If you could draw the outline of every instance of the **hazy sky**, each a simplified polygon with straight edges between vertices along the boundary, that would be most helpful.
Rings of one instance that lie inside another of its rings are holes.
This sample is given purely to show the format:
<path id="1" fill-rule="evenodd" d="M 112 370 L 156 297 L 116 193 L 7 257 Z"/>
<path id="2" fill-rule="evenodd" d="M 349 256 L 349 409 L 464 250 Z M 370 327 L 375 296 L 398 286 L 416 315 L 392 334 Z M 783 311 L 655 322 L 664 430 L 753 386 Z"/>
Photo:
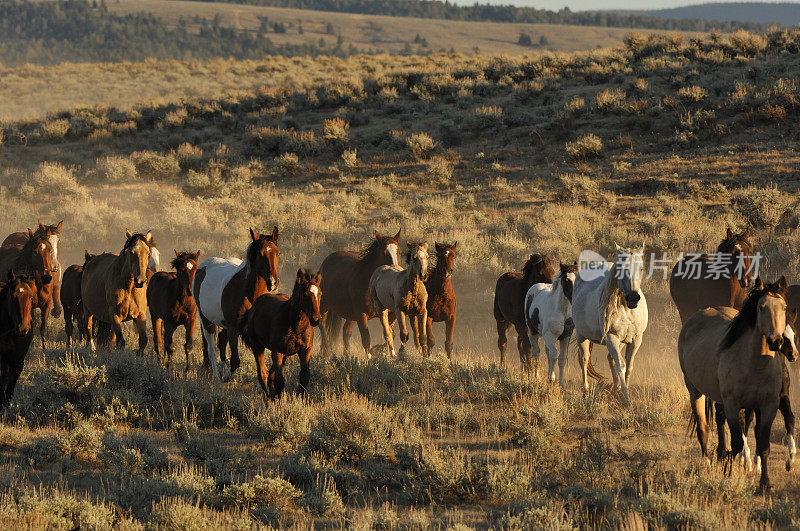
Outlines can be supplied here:
<path id="1" fill-rule="evenodd" d="M 510 4 L 534 7 L 541 9 L 558 10 L 566 6 L 575 11 L 582 10 L 625 9 L 648 9 L 678 7 L 689 5 L 708 3 L 714 0 L 479 0 L 479 3 L 488 3 L 505 5 Z M 456 3 L 470 5 L 474 4 L 475 0 L 455 0 Z M 735 1 L 746 1 L 744 0 L 731 0 Z M 794 3 L 790 0 L 782 0 Z"/>

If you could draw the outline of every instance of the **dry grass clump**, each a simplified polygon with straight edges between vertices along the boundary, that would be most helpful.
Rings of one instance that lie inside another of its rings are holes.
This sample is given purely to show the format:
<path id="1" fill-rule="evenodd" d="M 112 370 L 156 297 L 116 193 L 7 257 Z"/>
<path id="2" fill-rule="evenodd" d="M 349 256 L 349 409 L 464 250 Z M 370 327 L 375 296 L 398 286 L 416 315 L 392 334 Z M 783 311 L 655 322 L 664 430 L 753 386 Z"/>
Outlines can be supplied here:
<path id="1" fill-rule="evenodd" d="M 419 133 L 415 133 L 408 135 L 405 139 L 405 143 L 411 151 L 413 156 L 418 159 L 423 159 L 428 157 L 433 151 L 436 145 L 435 141 L 426 133 L 423 132 Z"/>
<path id="2" fill-rule="evenodd" d="M 344 150 L 340 158 L 344 167 L 350 169 L 357 167 L 359 164 L 359 162 L 356 149 L 351 149 L 349 150 Z"/>
<path id="3" fill-rule="evenodd" d="M 774 184 L 765 187 L 749 186 L 733 191 L 731 198 L 731 204 L 752 226 L 774 230 L 788 210 L 790 205 L 789 198 Z"/>
<path id="4" fill-rule="evenodd" d="M 136 180 L 138 177 L 136 166 L 130 158 L 119 156 L 107 156 L 98 160 L 95 169 L 92 175 L 94 179 L 101 182 L 114 183 L 124 183 Z"/>
<path id="5" fill-rule="evenodd" d="M 434 182 L 441 183 L 446 183 L 450 182 L 453 176 L 453 170 L 452 165 L 446 157 L 439 156 L 435 156 L 428 160 L 426 167 L 426 173 Z"/>
<path id="6" fill-rule="evenodd" d="M 683 87 L 677 92 L 682 100 L 688 103 L 699 103 L 706 99 L 709 93 L 703 88 L 695 85 L 693 86 Z"/>
<path id="7" fill-rule="evenodd" d="M 752 33 L 745 30 L 738 30 L 730 35 L 729 39 L 732 46 L 743 54 L 752 56 L 764 51 L 767 47 L 767 39 L 761 35 Z"/>
<path id="8" fill-rule="evenodd" d="M 607 89 L 600 92 L 596 97 L 596 102 L 597 108 L 603 111 L 618 111 L 624 108 L 626 97 L 625 91 L 620 88 L 616 88 L 612 89 Z"/>
<path id="9" fill-rule="evenodd" d="M 52 199 L 67 197 L 73 199 L 84 198 L 87 194 L 86 188 L 79 184 L 72 169 L 58 163 L 42 162 L 38 167 L 19 188 L 19 195 L 26 198 Z"/>
<path id="10" fill-rule="evenodd" d="M 603 142 L 598 136 L 592 133 L 590 133 L 580 137 L 576 140 L 572 142 L 567 142 L 565 148 L 567 154 L 574 159 L 588 159 L 598 157 L 601 155 L 603 148 Z"/>
<path id="11" fill-rule="evenodd" d="M 300 166 L 299 156 L 295 153 L 286 152 L 288 153 L 284 153 L 275 159 L 275 161 L 282 170 L 287 173 L 292 174 L 296 174 Z"/>
<path id="12" fill-rule="evenodd" d="M 43 135 L 49 140 L 61 140 L 66 136 L 70 129 L 71 125 L 69 120 L 65 119 L 59 119 L 55 120 L 49 121 L 42 123 L 41 127 Z"/>
<path id="13" fill-rule="evenodd" d="M 181 170 L 178 158 L 171 154 L 162 154 L 154 151 L 147 150 L 131 153 L 130 158 L 134 165 L 139 176 L 145 179 L 158 180 L 168 180 L 176 178 L 180 173 Z"/>
<path id="14" fill-rule="evenodd" d="M 324 120 L 322 127 L 323 138 L 327 141 L 339 144 L 346 144 L 349 138 L 349 125 L 342 117 L 337 117 Z"/>

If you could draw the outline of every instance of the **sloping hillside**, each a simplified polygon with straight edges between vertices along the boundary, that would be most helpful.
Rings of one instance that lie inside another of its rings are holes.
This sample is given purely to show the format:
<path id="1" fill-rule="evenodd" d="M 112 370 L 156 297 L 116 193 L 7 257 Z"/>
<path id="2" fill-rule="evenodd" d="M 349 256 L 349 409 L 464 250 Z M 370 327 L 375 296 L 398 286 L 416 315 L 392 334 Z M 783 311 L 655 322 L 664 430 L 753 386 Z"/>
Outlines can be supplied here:
<path id="1" fill-rule="evenodd" d="M 792 2 L 715 2 L 668 9 L 662 9 L 641 11 L 641 13 L 651 16 L 675 19 L 700 19 L 712 21 L 744 21 L 763 24 L 779 24 L 787 26 L 793 26 L 800 23 L 800 4 Z"/>

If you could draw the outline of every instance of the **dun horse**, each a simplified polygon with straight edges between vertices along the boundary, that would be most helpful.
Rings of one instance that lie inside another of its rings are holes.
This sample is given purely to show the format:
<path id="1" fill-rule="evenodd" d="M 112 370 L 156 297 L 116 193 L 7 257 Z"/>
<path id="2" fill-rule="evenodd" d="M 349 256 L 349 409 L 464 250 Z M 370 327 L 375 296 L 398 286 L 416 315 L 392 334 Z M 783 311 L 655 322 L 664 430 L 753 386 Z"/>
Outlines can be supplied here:
<path id="1" fill-rule="evenodd" d="M 534 359 L 538 361 L 539 355 L 538 335 L 543 338 L 548 359 L 548 377 L 551 383 L 556 381 L 555 365 L 557 360 L 559 368 L 559 384 L 564 387 L 564 370 L 567 359 L 567 350 L 574 327 L 571 308 L 573 289 L 578 265 L 567 265 L 561 264 L 559 273 L 551 284 L 541 283 L 534 284 L 529 290 L 525 299 L 525 312 L 528 335 Z"/>
<path id="2" fill-rule="evenodd" d="M 572 298 L 572 314 L 577 342 L 580 348 L 584 391 L 588 391 L 588 381 L 592 343 L 604 344 L 608 350 L 608 358 L 615 387 L 620 390 L 625 404 L 630 405 L 628 387 L 634 359 L 642 341 L 642 337 L 648 323 L 648 309 L 645 297 L 640 288 L 642 278 L 644 245 L 640 248 L 632 249 L 622 248 L 615 244 L 616 255 L 614 263 L 601 270 L 582 270 L 576 279 Z M 623 345 L 625 349 L 624 359 L 622 353 Z M 593 272 L 596 278 L 590 278 Z"/>
<path id="3" fill-rule="evenodd" d="M 0 410 L 6 407 L 12 398 L 15 387 L 23 368 L 24 360 L 29 350 L 33 337 L 32 326 L 33 312 L 38 294 L 38 290 L 34 279 L 30 277 L 17 277 L 13 270 L 9 270 L 7 276 L 8 280 L 0 290 Z"/>
<path id="4" fill-rule="evenodd" d="M 337 336 L 340 322 L 344 320 L 342 329 L 344 354 L 348 353 L 353 324 L 357 322 L 365 354 L 370 354 L 370 335 L 367 322 L 377 316 L 377 312 L 372 308 L 369 293 L 369 283 L 373 272 L 382 265 L 399 265 L 399 248 L 400 230 L 394 237 L 382 235 L 375 230 L 373 240 L 362 252 L 340 251 L 331 254 L 325 258 L 320 269 L 323 290 L 321 331 L 322 337 L 321 353 L 325 354 L 329 353 Z"/>
<path id="5" fill-rule="evenodd" d="M 38 290 L 37 297 L 37 308 L 41 309 L 40 330 L 41 339 L 44 346 L 46 326 L 53 302 L 53 292 L 52 247 L 49 239 L 41 234 L 37 235 L 29 230 L 27 239 L 24 244 L 10 244 L 0 248 L 0 278 L 5 278 L 9 271 L 13 271 L 17 276 L 22 275 L 32 276 Z"/>
<path id="6" fill-rule="evenodd" d="M 62 271 L 59 258 L 60 240 L 59 234 L 63 225 L 63 220 L 54 225 L 43 225 L 41 221 L 37 221 L 38 226 L 34 233 L 37 236 L 41 236 L 45 238 L 50 242 L 51 248 L 51 273 L 53 276 L 53 288 L 52 292 L 53 304 L 50 314 L 54 317 L 58 317 L 62 310 L 60 301 L 61 279 Z M 13 246 L 24 246 L 29 238 L 28 232 L 16 232 L 8 236 L 2 243 L 0 247 Z"/>
<path id="7" fill-rule="evenodd" d="M 192 292 L 201 320 L 204 352 L 211 366 L 214 381 L 220 381 L 220 372 L 216 364 L 219 356 L 223 365 L 223 378 L 228 379 L 231 373 L 236 370 L 240 363 L 238 348 L 239 323 L 245 312 L 259 296 L 276 290 L 279 282 L 277 270 L 280 253 L 277 244 L 279 233 L 277 225 L 270 234 L 259 234 L 250 229 L 251 241 L 246 249 L 244 262 L 237 258 L 208 258 L 199 265 L 192 284 Z M 231 353 L 230 368 L 225 361 L 225 345 L 230 344 Z M 220 327 L 219 338 L 215 337 Z"/>
<path id="8" fill-rule="evenodd" d="M 496 321 L 501 366 L 505 367 L 506 361 L 507 332 L 509 328 L 513 326 L 517 333 L 517 345 L 523 371 L 531 371 L 530 351 L 531 347 L 528 337 L 524 309 L 525 297 L 530 287 L 537 283 L 551 283 L 555 273 L 548 255 L 532 254 L 524 266 L 522 273 L 516 272 L 507 272 L 497 280 L 494 301 L 494 317 Z"/>
<path id="9" fill-rule="evenodd" d="M 416 345 L 419 350 L 423 351 L 425 356 L 429 356 L 435 344 L 432 326 L 434 322 L 445 322 L 445 349 L 449 360 L 452 358 L 453 343 L 456 318 L 457 302 L 451 279 L 454 268 L 458 241 L 450 245 L 436 242 L 435 246 L 436 254 L 436 264 L 425 283 L 425 287 L 428 295 L 427 304 L 427 323 L 420 323 L 416 320 L 412 320 Z M 421 345 L 419 330 L 424 328 L 427 341 Z"/>
<path id="10" fill-rule="evenodd" d="M 120 253 L 103 253 L 90 260 L 84 267 L 81 282 L 81 297 L 87 318 L 87 333 L 94 348 L 93 329 L 96 324 L 110 327 L 114 335 L 117 348 L 123 348 L 125 344 L 122 327 L 123 321 L 134 320 L 138 334 L 138 350 L 141 355 L 147 345 L 146 324 L 147 303 L 146 298 L 147 266 L 150 256 L 150 242 L 153 236 L 149 230 L 146 234 L 133 234 L 126 230 L 126 241 Z M 104 346 L 108 346 L 105 338 L 99 341 Z"/>
<path id="11" fill-rule="evenodd" d="M 171 265 L 176 272 L 157 272 L 150 277 L 147 288 L 147 300 L 151 318 L 153 333 L 153 339 L 156 356 L 160 357 L 160 350 L 163 342 L 166 355 L 167 368 L 170 367 L 173 354 L 173 334 L 180 325 L 185 329 L 184 351 L 186 356 L 186 370 L 188 374 L 191 347 L 192 347 L 197 310 L 191 291 L 191 287 L 197 268 L 197 261 L 200 254 L 199 250 L 195 253 L 185 252 L 179 253 L 175 251 L 176 256 Z"/>
<path id="12" fill-rule="evenodd" d="M 679 335 L 678 350 L 680 363 L 691 402 L 693 418 L 696 422 L 697 434 L 703 456 L 708 456 L 707 442 L 708 438 L 705 401 L 709 399 L 724 404 L 725 417 L 730 432 L 732 450 L 726 456 L 728 468 L 735 456 L 741 453 L 744 447 L 740 415 L 741 409 L 754 409 L 756 413 L 756 451 L 762 464 L 760 490 L 768 490 L 770 485 L 767 463 L 770 447 L 770 434 L 773 421 L 778 409 L 782 384 L 782 360 L 780 354 L 786 322 L 786 303 L 787 287 L 785 277 L 781 278 L 778 282 L 764 286 L 758 282 L 745 301 L 741 311 L 728 307 L 707 308 L 693 315 L 683 326 Z"/>
<path id="13" fill-rule="evenodd" d="M 747 295 L 747 288 L 754 279 L 751 265 L 752 245 L 749 240 L 750 232 L 749 228 L 739 234 L 735 234 L 728 227 L 726 236 L 718 246 L 716 255 L 699 255 L 696 259 L 684 258 L 674 266 L 669 283 L 671 296 L 679 312 L 683 324 L 696 312 L 707 307 L 722 306 L 740 309 Z"/>
<path id="14" fill-rule="evenodd" d="M 81 295 L 81 281 L 84 268 L 89 261 L 96 256 L 85 251 L 84 265 L 71 265 L 64 271 L 61 286 L 60 298 L 64 313 L 65 329 L 68 348 L 73 340 L 74 330 L 74 322 L 78 323 L 78 337 L 79 341 L 89 341 L 87 325 L 87 319 L 83 307 Z"/>
<path id="15" fill-rule="evenodd" d="M 409 338 L 406 322 L 406 314 L 415 324 L 418 320 L 427 324 L 427 303 L 428 295 L 424 284 L 428 276 L 428 261 L 427 244 L 407 243 L 408 250 L 406 255 L 407 267 L 384 265 L 375 270 L 370 279 L 369 290 L 372 308 L 379 312 L 386 345 L 390 356 L 395 357 L 393 334 L 393 319 L 390 323 L 390 311 L 399 321 L 401 345 L 400 354 L 405 354 L 405 345 Z M 421 342 L 426 343 L 424 333 Z"/>
<path id="16" fill-rule="evenodd" d="M 300 363 L 299 388 L 301 393 L 307 391 L 310 375 L 310 363 L 313 345 L 314 332 L 313 327 L 317 326 L 321 319 L 320 306 L 321 301 L 320 274 L 312 275 L 311 272 L 299 269 L 291 296 L 284 294 L 266 294 L 257 298 L 252 307 L 243 316 L 239 327 L 244 343 L 254 352 L 258 379 L 263 390 L 271 399 L 280 396 L 283 391 L 285 383 L 283 369 L 286 357 L 297 354 Z M 264 349 L 269 349 L 271 353 L 272 363 L 268 373 L 265 364 Z"/>

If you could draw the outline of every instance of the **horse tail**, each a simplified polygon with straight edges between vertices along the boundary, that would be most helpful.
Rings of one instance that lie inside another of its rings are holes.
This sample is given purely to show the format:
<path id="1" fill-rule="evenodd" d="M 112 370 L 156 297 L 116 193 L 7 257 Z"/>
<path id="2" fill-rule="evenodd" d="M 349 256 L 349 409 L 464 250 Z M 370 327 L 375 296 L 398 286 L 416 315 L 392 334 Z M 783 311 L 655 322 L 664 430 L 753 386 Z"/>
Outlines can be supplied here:
<path id="1" fill-rule="evenodd" d="M 97 335 L 97 342 L 99 347 L 108 349 L 111 348 L 113 340 L 115 336 L 113 329 L 110 324 L 103 321 L 97 321 L 96 331 Z"/>
<path id="2" fill-rule="evenodd" d="M 716 418 L 714 413 L 715 403 L 712 399 L 705 395 L 705 410 L 706 422 L 709 429 L 713 427 Z M 689 436 L 695 435 L 697 430 L 698 423 L 698 419 L 694 409 L 690 404 L 690 415 L 688 428 Z"/>
<path id="3" fill-rule="evenodd" d="M 242 340 L 247 347 L 252 349 L 250 338 L 248 335 L 248 323 L 252 309 L 252 307 L 244 311 L 237 324 L 237 329 L 240 336 Z"/>
<path id="4" fill-rule="evenodd" d="M 587 370 L 587 374 L 594 379 L 599 383 L 605 382 L 606 378 L 594 367 L 591 361 L 591 356 L 588 361 Z"/>

